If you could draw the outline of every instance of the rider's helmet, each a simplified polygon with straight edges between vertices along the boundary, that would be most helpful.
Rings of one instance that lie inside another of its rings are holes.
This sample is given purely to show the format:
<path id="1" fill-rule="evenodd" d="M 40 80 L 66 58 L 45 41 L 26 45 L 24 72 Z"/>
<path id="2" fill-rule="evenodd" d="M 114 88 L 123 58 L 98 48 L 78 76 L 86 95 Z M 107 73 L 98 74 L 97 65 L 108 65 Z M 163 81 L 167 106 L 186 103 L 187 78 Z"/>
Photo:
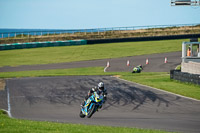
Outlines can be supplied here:
<path id="1" fill-rule="evenodd" d="M 101 91 L 104 91 L 104 83 L 102 82 L 101 81 L 98 85 L 98 89 Z"/>
<path id="2" fill-rule="evenodd" d="M 139 67 L 142 69 L 143 69 L 143 67 L 140 63 Z"/>

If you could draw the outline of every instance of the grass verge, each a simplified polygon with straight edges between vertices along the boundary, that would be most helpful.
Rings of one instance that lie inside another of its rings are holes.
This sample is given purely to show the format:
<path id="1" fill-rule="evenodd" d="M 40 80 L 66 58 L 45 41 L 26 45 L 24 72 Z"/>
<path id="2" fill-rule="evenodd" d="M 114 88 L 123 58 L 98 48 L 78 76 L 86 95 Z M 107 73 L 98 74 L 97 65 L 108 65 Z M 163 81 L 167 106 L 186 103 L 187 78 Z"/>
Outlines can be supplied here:
<path id="1" fill-rule="evenodd" d="M 92 60 L 98 59 L 113 58 L 132 56 L 141 55 L 147 54 L 162 53 L 170 52 L 181 51 L 181 45 L 183 41 L 187 41 L 187 39 L 181 39 L 179 40 L 173 40 L 151 41 L 135 42 L 113 43 L 99 44 L 91 45 L 75 46 L 53 47 L 36 48 L 30 49 L 23 49 L 13 50 L 1 51 L 0 54 L 0 67 L 5 66 L 14 66 L 25 65 L 46 64 L 54 63 L 71 62 L 75 61 Z"/>
<path id="2" fill-rule="evenodd" d="M 134 77 L 132 74 L 124 74 L 120 77 L 123 79 L 134 82 L 149 86 L 163 90 L 167 91 L 181 95 L 188 97 L 195 98 L 200 100 L 200 86 L 189 83 L 183 83 L 178 81 L 172 80 L 170 78 L 170 74 L 169 74 L 165 72 L 143 72 L 145 73 L 135 74 L 134 73 Z"/>
<path id="3" fill-rule="evenodd" d="M 101 67 L 89 67 L 85 68 L 78 68 L 64 69 L 60 69 L 44 70 L 28 71 L 11 72 L 1 72 L 0 74 L 0 78 L 12 78 L 29 77 L 33 77 L 50 76 L 64 76 L 69 75 L 67 76 L 74 75 L 113 75 L 116 73 L 104 73 L 103 70 L 105 68 Z"/>
<path id="4" fill-rule="evenodd" d="M 170 76 L 168 73 L 164 72 L 144 72 L 137 74 L 133 74 L 129 72 L 108 72 L 104 73 L 103 71 L 103 67 L 90 67 L 86 68 L 81 68 L 63 69 L 45 70 L 35 71 L 31 71 L 11 72 L 6 72 L 0 73 L 0 78 L 9 78 L 18 77 L 16 78 L 23 77 L 30 77 L 49 76 L 56 76 L 75 75 L 118 75 L 121 77 L 120 78 L 134 82 L 135 82 L 153 87 L 171 92 L 185 96 L 194 98 L 200 100 L 200 86 L 187 83 L 182 83 L 178 81 L 170 80 Z"/>
<path id="5" fill-rule="evenodd" d="M 157 130 L 142 129 L 132 128 L 117 127 L 101 126 L 93 126 L 77 124 L 68 124 L 49 122 L 42 122 L 25 120 L 21 120 L 17 119 L 9 118 L 4 111 L 0 110 L 0 132 L 4 132 L 6 133 L 10 132 L 21 133 L 27 132 L 48 133 L 46 132 L 51 133 L 51 132 L 56 133 L 92 133 L 96 132 L 109 133 L 150 133 L 168 133 L 168 132 Z"/>

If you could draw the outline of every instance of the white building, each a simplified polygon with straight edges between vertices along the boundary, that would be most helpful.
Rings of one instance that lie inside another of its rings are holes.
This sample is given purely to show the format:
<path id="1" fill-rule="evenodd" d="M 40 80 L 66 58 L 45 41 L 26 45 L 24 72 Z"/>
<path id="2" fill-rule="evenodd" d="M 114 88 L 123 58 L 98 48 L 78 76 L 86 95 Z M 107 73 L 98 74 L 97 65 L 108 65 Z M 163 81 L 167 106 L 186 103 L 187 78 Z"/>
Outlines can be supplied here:
<path id="1" fill-rule="evenodd" d="M 185 72 L 193 74 L 200 74 L 200 42 L 183 42 L 182 45 L 182 57 L 181 72 Z M 190 52 L 189 50 L 190 48 Z"/>

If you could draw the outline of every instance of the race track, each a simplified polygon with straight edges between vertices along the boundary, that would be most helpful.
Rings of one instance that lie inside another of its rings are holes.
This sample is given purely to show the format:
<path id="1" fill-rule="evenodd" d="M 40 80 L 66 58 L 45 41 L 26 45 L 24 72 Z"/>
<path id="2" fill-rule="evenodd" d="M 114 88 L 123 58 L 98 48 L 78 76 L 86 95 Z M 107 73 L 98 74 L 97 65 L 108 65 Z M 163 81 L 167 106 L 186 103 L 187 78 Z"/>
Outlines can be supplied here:
<path id="1" fill-rule="evenodd" d="M 50 121 L 96 125 L 134 127 L 156 129 L 189 133 L 200 133 L 200 101 L 186 98 L 152 88 L 122 80 L 118 78 L 109 76 L 62 76 L 58 77 L 41 77 L 19 78 L 6 79 L 6 86 L 5 90 L 0 90 L 0 108 L 7 110 L 11 116 L 15 118 L 45 121 Z M 59 69 L 68 68 L 101 66 L 105 67 L 108 60 L 111 66 L 106 71 L 131 71 L 133 66 L 140 64 L 144 65 L 144 71 L 149 72 L 168 72 L 177 66 L 181 61 L 181 52 L 175 52 L 173 53 L 155 54 L 149 55 L 100 60 L 66 63 L 42 65 L 27 66 L 9 67 L 1 67 L 0 72 L 6 72 L 32 70 Z M 108 93 L 108 99 L 103 108 L 94 114 L 92 118 L 85 118 L 83 119 L 79 117 L 80 108 L 80 104 L 90 88 L 96 85 L 101 81 L 105 82 Z M 130 59 L 131 67 L 126 67 L 126 61 Z M 168 63 L 164 63 L 164 57 L 168 57 Z M 146 58 L 149 58 L 149 64 L 145 65 Z"/>
<path id="2" fill-rule="evenodd" d="M 121 80 L 115 77 L 105 76 L 65 76 L 61 77 L 41 77 L 13 79 L 8 79 L 6 89 L 9 90 L 11 115 L 15 118 L 46 121 L 51 121 L 72 123 L 76 123 L 96 125 L 118 126 L 160 129 L 170 131 L 176 131 L 190 133 L 198 133 L 200 130 L 200 101 L 192 100 L 154 89 L 133 83 Z M 105 82 L 108 93 L 108 100 L 102 109 L 93 115 L 91 119 L 85 118 L 83 119 L 79 117 L 80 104 L 89 89 L 101 81 Z"/>
<path id="3" fill-rule="evenodd" d="M 64 63 L 51 64 L 37 65 L 27 65 L 12 67 L 8 66 L 0 67 L 0 72 L 6 72 L 21 71 L 40 70 L 59 69 L 77 68 L 88 67 L 105 67 L 106 65 L 109 60 L 110 66 L 107 70 L 108 71 L 113 71 L 118 72 L 127 71 L 131 72 L 133 68 L 134 67 L 140 64 L 142 64 L 144 67 L 144 72 L 168 72 L 172 69 L 173 69 L 178 65 L 180 65 L 181 61 L 181 52 L 170 52 L 172 53 L 167 53 L 155 54 L 147 55 L 133 56 L 120 58 L 106 59 L 97 60 L 83 61 L 74 62 Z M 130 66 L 128 68 L 127 65 L 127 60 L 131 61 L 130 62 Z M 146 63 L 145 65 L 147 57 L 149 61 L 149 63 L 147 66 Z M 166 56 L 168 60 L 168 62 L 166 63 L 164 63 L 165 59 Z"/>

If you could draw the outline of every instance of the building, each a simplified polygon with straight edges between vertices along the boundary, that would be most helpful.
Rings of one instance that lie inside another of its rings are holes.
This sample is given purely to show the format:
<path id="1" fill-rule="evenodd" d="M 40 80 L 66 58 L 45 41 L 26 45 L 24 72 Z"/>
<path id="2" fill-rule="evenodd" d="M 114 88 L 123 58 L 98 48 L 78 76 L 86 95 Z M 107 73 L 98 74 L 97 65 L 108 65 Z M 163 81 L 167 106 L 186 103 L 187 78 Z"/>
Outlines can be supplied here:
<path id="1" fill-rule="evenodd" d="M 198 42 L 183 42 L 182 45 L 182 57 L 181 72 L 186 72 L 192 74 L 200 74 L 200 42 L 196 41 Z"/>
<path id="2" fill-rule="evenodd" d="M 171 79 L 178 80 L 182 82 L 186 82 L 193 83 L 199 85 L 200 85 L 200 41 L 199 43 L 197 38 L 196 41 L 187 42 L 183 42 L 182 45 L 182 57 L 181 70 L 171 70 L 170 73 L 170 77 Z"/>

